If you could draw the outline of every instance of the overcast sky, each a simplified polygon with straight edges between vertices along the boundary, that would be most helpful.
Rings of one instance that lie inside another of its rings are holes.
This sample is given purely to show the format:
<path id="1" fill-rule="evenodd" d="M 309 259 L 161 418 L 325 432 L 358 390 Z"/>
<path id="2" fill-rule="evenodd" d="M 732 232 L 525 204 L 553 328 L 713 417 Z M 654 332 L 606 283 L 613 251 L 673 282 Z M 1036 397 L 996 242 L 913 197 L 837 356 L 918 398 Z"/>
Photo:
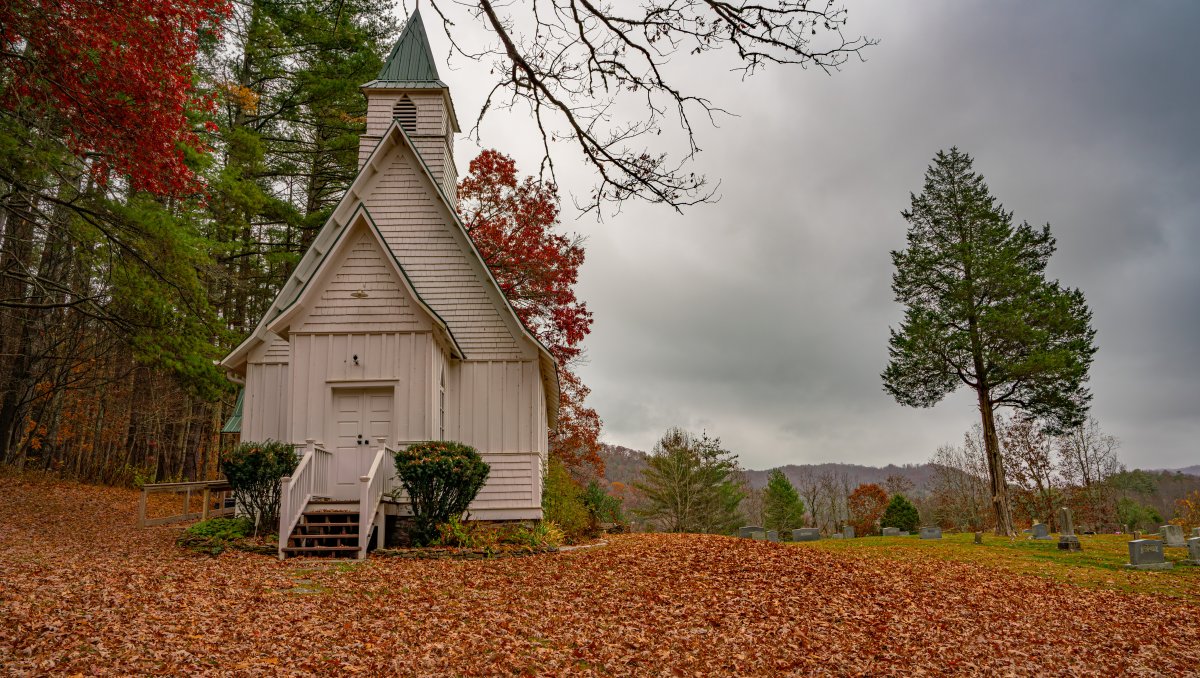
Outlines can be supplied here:
<path id="1" fill-rule="evenodd" d="M 794 67 L 769 69 L 744 82 L 722 68 L 679 68 L 682 84 L 738 114 L 699 131 L 699 170 L 720 181 L 721 201 L 677 214 L 665 208 L 632 203 L 603 223 L 566 211 L 570 227 L 587 236 L 587 258 L 578 292 L 596 315 L 582 377 L 594 389 L 590 401 L 603 418 L 606 442 L 648 450 L 667 427 L 677 425 L 718 435 L 748 468 L 833 461 L 878 465 L 925 462 L 939 444 L 958 441 L 978 416 L 969 392 L 958 392 L 931 410 L 900 407 L 880 389 L 889 329 L 902 315 L 890 292 L 890 250 L 903 246 L 906 225 L 901 216 L 935 152 L 956 145 L 972 155 L 993 192 L 1018 220 L 1050 224 L 1059 244 L 1049 274 L 1083 290 L 1095 316 L 1099 349 L 1092 371 L 1093 413 L 1122 442 L 1121 457 L 1129 467 L 1177 467 L 1200 463 L 1200 64 L 1194 42 L 1200 3 L 1019 2 L 851 2 L 851 30 L 881 41 L 835 76 Z M 527 173 L 535 171 L 540 146 L 523 117 L 495 115 L 482 127 L 483 143 L 513 155 Z M 458 60 L 440 72 L 451 87 L 464 126 L 469 128 L 490 82 L 487 68 Z M 585 194 L 593 178 L 568 166 L 559 179 L 566 190 Z M 479 148 L 461 139 L 456 150 L 462 170 Z M 446 40 L 427 17 L 436 55 L 444 57 Z"/>

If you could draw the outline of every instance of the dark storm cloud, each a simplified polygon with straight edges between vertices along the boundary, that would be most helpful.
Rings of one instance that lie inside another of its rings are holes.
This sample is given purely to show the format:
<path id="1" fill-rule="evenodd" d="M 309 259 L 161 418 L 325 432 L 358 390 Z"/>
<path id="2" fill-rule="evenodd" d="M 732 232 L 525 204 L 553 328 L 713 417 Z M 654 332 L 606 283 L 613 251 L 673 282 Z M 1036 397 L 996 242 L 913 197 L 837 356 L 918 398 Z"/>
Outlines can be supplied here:
<path id="1" fill-rule="evenodd" d="M 974 155 L 993 192 L 1019 220 L 1051 224 L 1060 246 L 1050 274 L 1084 291 L 1094 312 L 1101 347 L 1093 370 L 1094 412 L 1105 429 L 1122 439 L 1125 462 L 1142 467 L 1184 466 L 1198 461 L 1200 381 L 1200 162 L 1200 63 L 1192 43 L 1200 4 L 1130 5 L 1126 3 L 871 3 L 852 3 L 853 29 L 881 39 L 864 63 L 852 63 L 833 77 L 795 68 L 773 68 L 746 81 L 708 69 L 679 69 L 686 83 L 739 115 L 701 132 L 700 169 L 721 180 L 721 202 L 675 215 L 662 208 L 632 204 L 602 225 L 583 220 L 573 226 L 590 238 L 581 292 L 597 316 L 584 375 L 611 442 L 648 449 L 668 425 L 703 427 L 722 438 L 751 467 L 833 460 L 880 464 L 924 461 L 940 443 L 958 441 L 977 416 L 969 394 L 959 392 L 932 410 L 903 409 L 881 391 L 879 374 L 886 361 L 887 332 L 901 315 L 891 296 L 889 250 L 903 246 L 905 224 L 899 216 L 936 150 L 956 145 Z M 486 76 L 448 75 L 460 101 L 465 89 L 485 91 Z M 532 170 L 538 145 L 507 149 Z M 567 172 L 563 186 L 583 193 L 591 177 Z M 472 149 L 460 143 L 460 166 Z"/>

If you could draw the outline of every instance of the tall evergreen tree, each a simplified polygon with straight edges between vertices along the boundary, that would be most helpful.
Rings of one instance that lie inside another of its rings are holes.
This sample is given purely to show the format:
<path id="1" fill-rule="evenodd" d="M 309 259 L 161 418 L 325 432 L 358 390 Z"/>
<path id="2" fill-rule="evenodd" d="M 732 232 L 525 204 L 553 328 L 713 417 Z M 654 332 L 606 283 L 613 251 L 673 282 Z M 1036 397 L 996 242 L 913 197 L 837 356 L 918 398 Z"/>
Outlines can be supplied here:
<path id="1" fill-rule="evenodd" d="M 909 224 L 906 249 L 892 252 L 895 269 L 892 287 L 898 301 L 906 307 L 900 329 L 892 329 L 889 344 L 890 361 L 882 375 L 885 390 L 904 406 L 931 407 L 964 383 L 976 393 L 989 469 L 991 498 L 998 534 L 1013 535 L 1008 491 L 995 422 L 996 408 L 1011 407 L 1063 429 L 1078 425 L 1084 418 L 1091 396 L 1085 385 L 1096 348 L 1091 316 L 1082 293 L 1046 278 L 1045 267 L 1056 246 L 1048 225 L 1035 229 L 1025 222 L 1018 226 L 990 193 L 982 176 L 972 171 L 973 158 L 955 148 L 938 153 L 926 173 L 923 194 L 911 198 L 911 208 L 901 214 Z"/>
<path id="2" fill-rule="evenodd" d="M 645 497 L 645 508 L 634 511 L 641 517 L 654 522 L 664 531 L 728 534 L 735 530 L 742 520 L 738 508 L 744 495 L 737 481 L 738 464 L 735 455 L 723 449 L 719 440 L 702 434 L 699 438 L 680 428 L 671 428 L 657 443 L 643 473 L 643 480 L 634 485 Z"/>
<path id="3" fill-rule="evenodd" d="M 774 469 L 769 476 L 767 486 L 764 491 L 763 501 L 764 507 L 764 526 L 769 530 L 775 530 L 781 533 L 802 526 L 805 508 L 796 489 L 780 469 Z"/>

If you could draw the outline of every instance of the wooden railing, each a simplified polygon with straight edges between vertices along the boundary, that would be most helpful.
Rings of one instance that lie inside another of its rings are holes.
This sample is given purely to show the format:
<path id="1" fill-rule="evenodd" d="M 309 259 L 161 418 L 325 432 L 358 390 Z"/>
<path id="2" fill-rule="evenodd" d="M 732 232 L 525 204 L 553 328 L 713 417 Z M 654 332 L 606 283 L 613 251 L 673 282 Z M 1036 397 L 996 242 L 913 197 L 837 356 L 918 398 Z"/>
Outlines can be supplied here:
<path id="1" fill-rule="evenodd" d="M 385 527 L 385 522 L 380 520 L 382 499 L 391 473 L 392 460 L 394 453 L 385 443 L 383 439 L 379 439 L 379 448 L 366 475 L 360 477 L 359 530 L 359 559 L 366 558 L 369 545 L 368 541 L 372 526 L 378 524 L 377 542 L 382 543 L 382 532 Z"/>
<path id="2" fill-rule="evenodd" d="M 137 523 L 139 528 L 176 522 L 233 515 L 235 509 L 231 506 L 226 507 L 227 500 L 231 495 L 232 489 L 226 480 L 149 484 L 142 486 L 142 493 L 140 498 Z M 163 493 L 184 493 L 182 513 L 149 518 L 148 514 L 149 495 Z M 192 493 L 200 494 L 200 512 L 192 512 Z M 220 502 L 219 507 L 214 509 L 212 505 L 214 497 Z"/>
<path id="3" fill-rule="evenodd" d="M 312 497 L 328 496 L 330 476 L 333 472 L 333 455 L 312 439 L 307 439 L 304 447 L 303 456 L 291 476 L 281 478 L 281 486 L 279 524 L 279 556 L 281 560 L 285 557 L 284 549 L 292 532 Z"/>

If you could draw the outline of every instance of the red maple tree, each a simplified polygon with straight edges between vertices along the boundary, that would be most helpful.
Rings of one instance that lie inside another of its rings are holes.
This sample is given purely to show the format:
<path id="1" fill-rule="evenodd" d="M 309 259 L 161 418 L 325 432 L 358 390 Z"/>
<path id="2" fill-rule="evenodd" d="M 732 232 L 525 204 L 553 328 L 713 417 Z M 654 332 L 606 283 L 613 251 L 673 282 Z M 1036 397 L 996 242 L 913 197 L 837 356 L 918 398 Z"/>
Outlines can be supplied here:
<path id="1" fill-rule="evenodd" d="M 193 63 L 202 39 L 214 33 L 221 19 L 230 13 L 228 0 L 8 0 L 0 4 L 0 88 L 0 108 L 25 120 L 44 121 L 53 127 L 44 132 L 62 137 L 73 153 L 89 160 L 89 170 L 98 183 L 105 184 L 113 172 L 128 177 L 130 188 L 171 196 L 194 194 L 201 186 L 184 159 L 186 147 L 205 151 L 207 147 L 188 115 L 194 111 L 211 109 L 214 100 L 196 91 Z"/>
<path id="2" fill-rule="evenodd" d="M 889 500 L 888 493 L 878 485 L 872 483 L 859 485 L 848 497 L 849 524 L 854 527 L 856 536 L 866 536 L 874 531 L 876 523 L 880 518 L 885 510 Z"/>
<path id="3" fill-rule="evenodd" d="M 529 178 L 519 179 L 515 162 L 503 153 L 488 149 L 471 161 L 468 173 L 458 186 L 459 211 L 471 237 L 520 319 L 549 350 L 560 366 L 560 396 L 558 425 L 551 433 L 551 452 L 571 467 L 593 466 L 598 474 L 603 472 L 603 462 L 599 455 L 599 436 L 601 421 L 594 409 L 583 404 L 590 390 L 571 369 L 581 356 L 581 342 L 590 331 L 593 316 L 576 296 L 574 288 L 584 256 L 581 237 L 559 233 L 559 200 L 556 185 Z"/>

